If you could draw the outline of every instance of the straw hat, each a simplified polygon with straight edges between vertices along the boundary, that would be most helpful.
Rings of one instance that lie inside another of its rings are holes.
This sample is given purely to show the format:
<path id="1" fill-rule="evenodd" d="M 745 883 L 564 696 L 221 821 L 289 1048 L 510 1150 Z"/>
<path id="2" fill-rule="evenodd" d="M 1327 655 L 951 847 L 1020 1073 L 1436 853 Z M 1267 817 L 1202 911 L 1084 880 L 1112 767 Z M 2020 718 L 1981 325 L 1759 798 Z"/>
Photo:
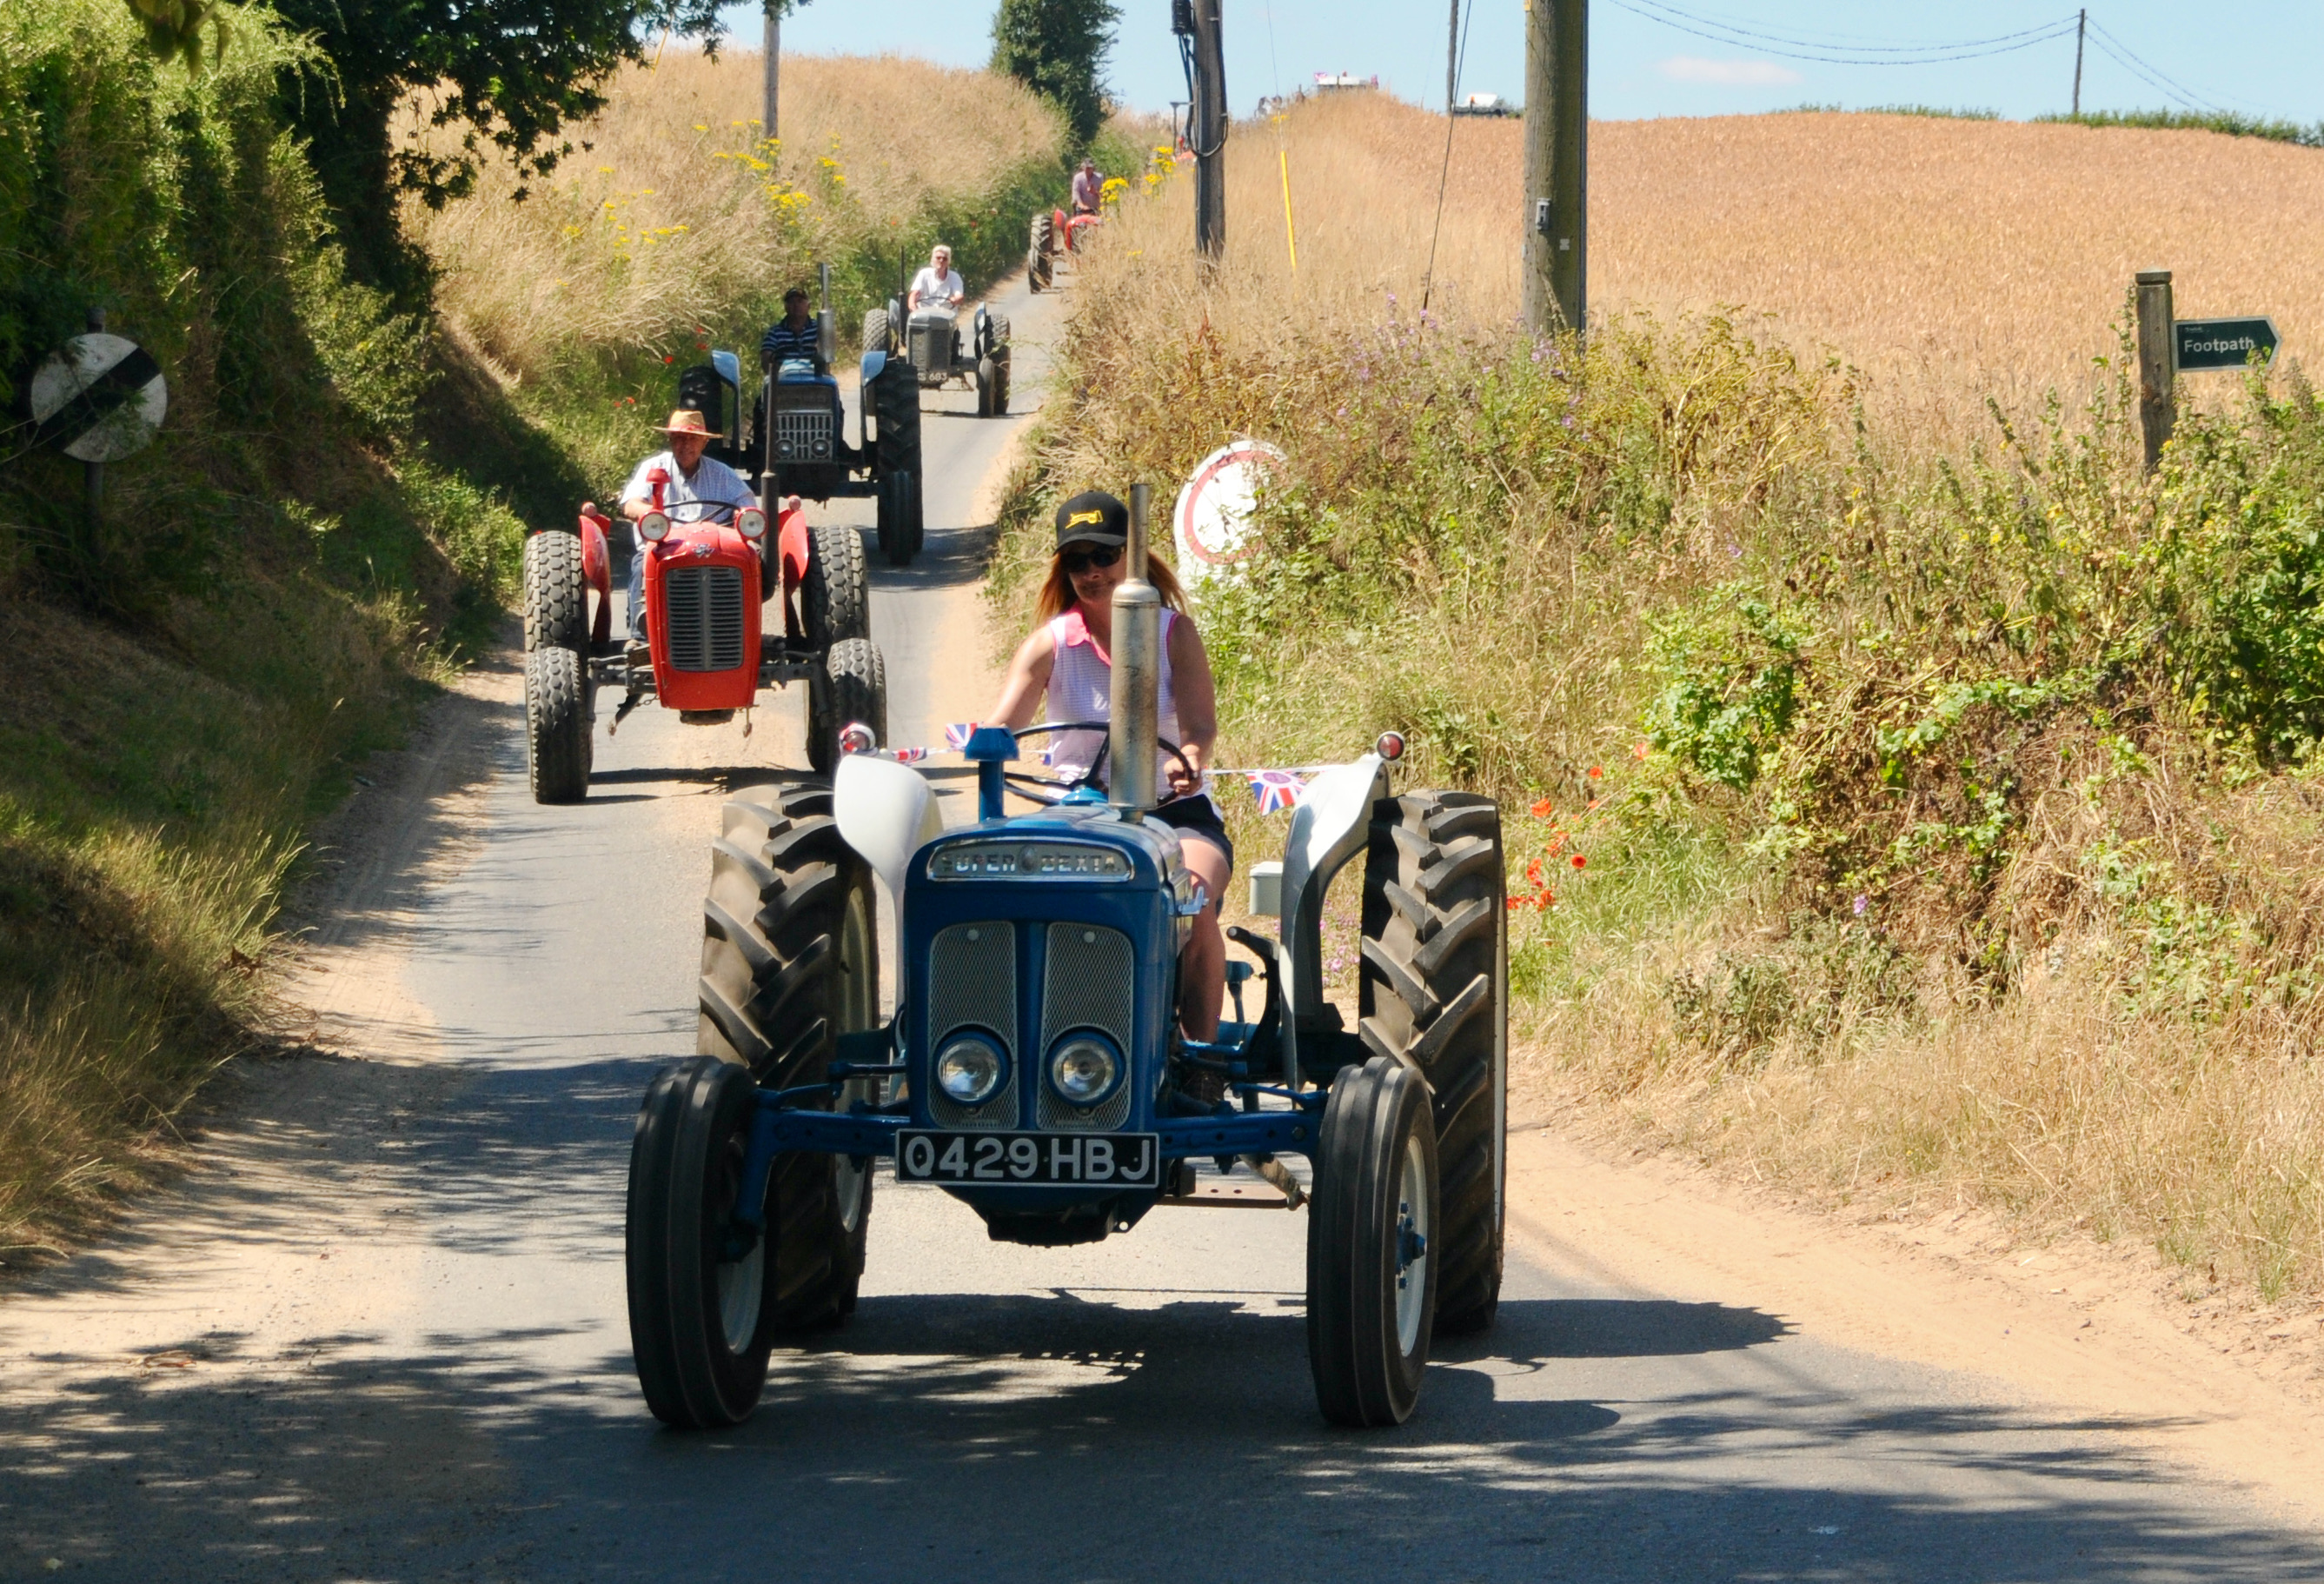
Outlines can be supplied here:
<path id="1" fill-rule="evenodd" d="M 659 431 L 671 435 L 697 435 L 708 439 L 722 439 L 722 434 L 708 429 L 704 414 L 699 410 L 679 409 L 672 412 L 669 422 Z"/>

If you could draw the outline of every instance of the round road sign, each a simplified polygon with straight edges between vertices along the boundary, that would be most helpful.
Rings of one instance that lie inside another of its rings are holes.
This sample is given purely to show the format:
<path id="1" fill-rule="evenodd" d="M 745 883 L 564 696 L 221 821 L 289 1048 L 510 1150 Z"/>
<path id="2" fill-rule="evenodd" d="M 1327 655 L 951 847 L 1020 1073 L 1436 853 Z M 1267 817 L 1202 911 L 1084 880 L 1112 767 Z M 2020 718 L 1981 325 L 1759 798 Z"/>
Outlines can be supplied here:
<path id="1" fill-rule="evenodd" d="M 85 462 L 110 462 L 131 455 L 151 444 L 167 407 L 166 382 L 155 359 L 135 343 L 111 334 L 94 332 L 74 338 L 40 366 L 33 376 L 29 395 L 42 440 L 59 444 L 66 454 Z"/>
<path id="2" fill-rule="evenodd" d="M 1222 576 L 1250 553 L 1250 522 L 1259 490 L 1273 477 L 1286 456 L 1278 448 L 1261 440 L 1239 440 L 1213 452 L 1198 465 L 1180 493 L 1173 514 L 1179 566 L 1192 580 L 1200 581 Z"/>

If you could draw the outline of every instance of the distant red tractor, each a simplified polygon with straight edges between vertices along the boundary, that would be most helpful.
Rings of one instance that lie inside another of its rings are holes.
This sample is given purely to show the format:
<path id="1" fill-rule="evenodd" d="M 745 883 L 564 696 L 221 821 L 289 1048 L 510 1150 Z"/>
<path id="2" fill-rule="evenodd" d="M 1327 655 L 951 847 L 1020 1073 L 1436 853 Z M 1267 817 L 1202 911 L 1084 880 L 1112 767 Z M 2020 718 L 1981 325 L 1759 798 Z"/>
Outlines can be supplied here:
<path id="1" fill-rule="evenodd" d="M 1028 258 L 1028 288 L 1037 292 L 1047 288 L 1053 282 L 1056 262 L 1062 252 L 1079 252 L 1085 231 L 1102 224 L 1102 216 L 1095 213 L 1068 213 L 1064 208 L 1038 213 L 1032 218 Z"/>
<path id="2" fill-rule="evenodd" d="M 648 646 L 613 638 L 612 517 L 585 502 L 575 533 L 543 532 L 526 540 L 523 564 L 528 764 L 535 801 L 548 804 L 584 800 L 592 771 L 595 693 L 602 685 L 623 690 L 614 726 L 649 697 L 688 724 L 720 725 L 754 706 L 761 690 L 804 681 L 808 688 L 807 751 L 812 767 L 827 771 L 839 758 L 839 731 L 858 720 L 886 736 L 886 688 L 882 656 L 869 637 L 869 595 L 862 542 L 852 526 L 808 525 L 797 496 L 781 499 L 770 549 L 763 511 L 692 503 L 662 510 L 659 482 L 652 509 L 636 526 L 636 553 L 641 556 Z M 767 631 L 768 606 L 779 607 L 780 621 Z"/>

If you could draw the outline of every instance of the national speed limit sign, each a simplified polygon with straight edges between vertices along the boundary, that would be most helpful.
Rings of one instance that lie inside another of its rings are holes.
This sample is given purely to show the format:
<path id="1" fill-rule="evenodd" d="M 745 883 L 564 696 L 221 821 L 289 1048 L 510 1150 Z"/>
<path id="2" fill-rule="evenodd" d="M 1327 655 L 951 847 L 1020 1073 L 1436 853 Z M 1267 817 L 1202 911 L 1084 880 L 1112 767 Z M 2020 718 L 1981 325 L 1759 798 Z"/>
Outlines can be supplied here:
<path id="1" fill-rule="evenodd" d="M 111 462 L 132 455 L 150 445 L 167 411 L 167 383 L 156 360 L 135 342 L 106 332 L 93 332 L 74 338 L 41 365 L 31 383 L 30 403 L 42 441 L 59 445 L 67 455 L 88 463 Z"/>

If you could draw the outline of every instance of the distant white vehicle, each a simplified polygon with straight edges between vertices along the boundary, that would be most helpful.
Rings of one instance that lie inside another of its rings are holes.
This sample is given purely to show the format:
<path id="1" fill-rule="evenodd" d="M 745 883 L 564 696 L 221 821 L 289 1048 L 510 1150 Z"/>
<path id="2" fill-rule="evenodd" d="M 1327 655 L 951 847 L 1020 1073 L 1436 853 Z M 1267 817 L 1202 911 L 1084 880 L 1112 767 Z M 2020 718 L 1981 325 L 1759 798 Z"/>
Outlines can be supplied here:
<path id="1" fill-rule="evenodd" d="M 1377 89 L 1380 85 L 1377 75 L 1367 78 L 1360 78 L 1346 72 L 1336 73 L 1316 72 L 1314 77 L 1316 92 L 1363 88 Z"/>
<path id="2" fill-rule="evenodd" d="M 1514 116 L 1521 113 L 1517 107 L 1509 104 L 1499 95 L 1489 92 L 1473 92 L 1465 96 L 1452 110 L 1455 115 L 1495 117 Z"/>

